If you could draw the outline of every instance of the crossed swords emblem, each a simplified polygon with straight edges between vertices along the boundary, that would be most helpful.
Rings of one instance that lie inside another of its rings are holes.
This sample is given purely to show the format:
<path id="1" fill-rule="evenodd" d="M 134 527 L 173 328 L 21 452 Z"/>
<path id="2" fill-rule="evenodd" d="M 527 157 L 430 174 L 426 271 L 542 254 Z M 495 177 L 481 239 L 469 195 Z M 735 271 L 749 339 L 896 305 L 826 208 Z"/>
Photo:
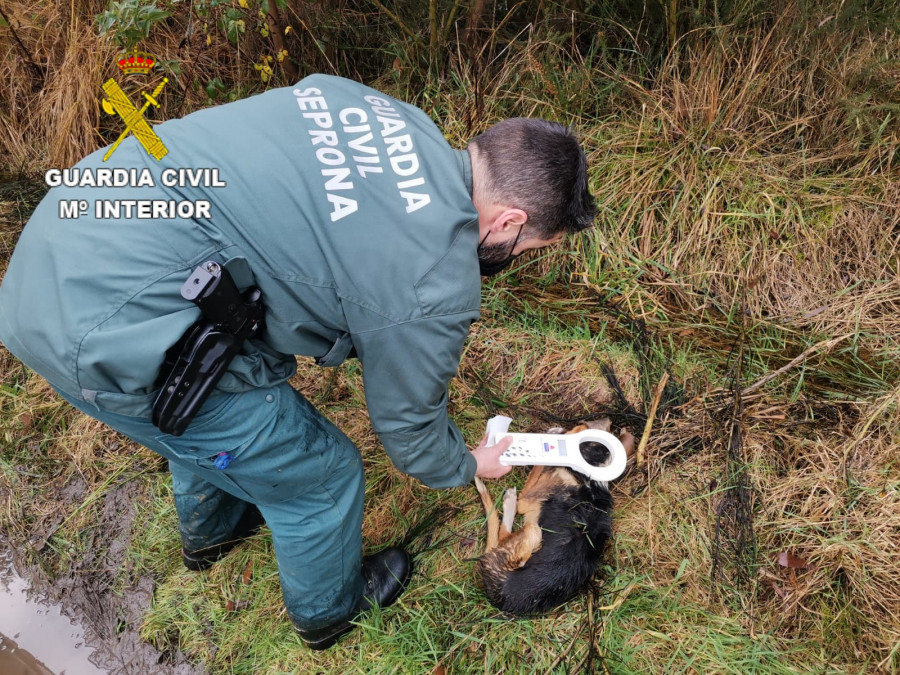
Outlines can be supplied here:
<path id="1" fill-rule="evenodd" d="M 159 104 L 156 100 L 169 78 L 164 78 L 162 82 L 153 90 L 152 94 L 142 93 L 146 101 L 140 109 L 136 108 L 132 102 L 113 78 L 108 80 L 101 86 L 108 98 L 103 98 L 101 102 L 103 110 L 110 115 L 116 114 L 124 121 L 126 128 L 109 148 L 104 156 L 103 161 L 107 160 L 118 146 L 130 133 L 134 133 L 136 138 L 150 155 L 159 160 L 169 152 L 160 138 L 154 132 L 143 116 L 151 104 L 158 108 Z"/>

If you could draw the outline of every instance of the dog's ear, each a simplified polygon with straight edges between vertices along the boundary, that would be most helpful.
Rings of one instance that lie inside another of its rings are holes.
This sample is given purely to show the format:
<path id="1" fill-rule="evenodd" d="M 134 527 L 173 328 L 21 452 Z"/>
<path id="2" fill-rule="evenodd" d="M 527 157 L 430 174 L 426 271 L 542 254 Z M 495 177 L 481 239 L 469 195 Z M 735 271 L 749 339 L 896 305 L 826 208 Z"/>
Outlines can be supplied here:
<path id="1" fill-rule="evenodd" d="M 619 434 L 619 437 L 622 444 L 626 451 L 626 454 L 630 455 L 634 452 L 636 438 L 630 431 L 628 428 L 622 428 Z"/>
<path id="2" fill-rule="evenodd" d="M 611 419 L 607 417 L 597 420 L 593 420 L 584 422 L 584 424 L 587 428 L 609 432 L 611 428 Z"/>

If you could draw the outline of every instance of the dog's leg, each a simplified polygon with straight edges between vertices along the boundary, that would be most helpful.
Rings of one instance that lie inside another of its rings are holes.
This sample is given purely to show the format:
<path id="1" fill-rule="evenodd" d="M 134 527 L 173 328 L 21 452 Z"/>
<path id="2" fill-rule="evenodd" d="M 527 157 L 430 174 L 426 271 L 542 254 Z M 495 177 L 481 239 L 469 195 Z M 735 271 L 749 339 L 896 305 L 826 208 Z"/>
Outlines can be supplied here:
<path id="1" fill-rule="evenodd" d="M 487 553 L 494 549 L 499 543 L 499 536 L 500 524 L 498 515 L 489 492 L 480 478 L 476 476 L 474 480 L 487 517 L 487 541 L 485 553 Z"/>
<path id="2" fill-rule="evenodd" d="M 507 539 L 502 548 L 507 554 L 503 561 L 503 568 L 510 571 L 520 568 L 525 565 L 532 555 L 542 546 L 542 529 L 535 523 L 527 523 Z"/>
<path id="3" fill-rule="evenodd" d="M 500 545 L 511 535 L 517 510 L 517 493 L 515 488 L 509 488 L 505 493 L 503 503 L 503 517 L 500 529 L 498 535 Z"/>
<path id="4" fill-rule="evenodd" d="M 524 495 L 531 492 L 540 479 L 545 467 L 542 465 L 538 465 L 533 467 L 522 489 L 522 494 Z"/>

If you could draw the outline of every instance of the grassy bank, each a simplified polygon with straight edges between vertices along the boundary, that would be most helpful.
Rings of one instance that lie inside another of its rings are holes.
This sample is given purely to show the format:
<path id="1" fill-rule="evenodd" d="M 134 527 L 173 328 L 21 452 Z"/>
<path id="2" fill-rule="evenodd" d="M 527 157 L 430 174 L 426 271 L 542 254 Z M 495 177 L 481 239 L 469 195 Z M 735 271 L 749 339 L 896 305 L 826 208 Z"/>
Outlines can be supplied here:
<path id="1" fill-rule="evenodd" d="M 451 411 L 474 445 L 488 416 L 503 411 L 524 431 L 608 415 L 640 437 L 655 400 L 645 464 L 615 483 L 615 538 L 604 565 L 585 594 L 549 617 L 512 621 L 493 611 L 477 584 L 474 561 L 483 548 L 484 520 L 473 488 L 432 492 L 392 468 L 367 424 L 360 371 L 354 361 L 327 372 L 304 363 L 294 384 L 358 443 L 367 464 L 365 546 L 403 542 L 419 555 L 412 587 L 395 608 L 365 619 L 361 628 L 329 653 L 310 653 L 292 633 L 281 603 L 270 539 L 263 533 L 202 575 L 182 570 L 169 481 L 162 461 L 68 408 L 35 376 L 0 349 L 0 531 L 50 577 L 88 580 L 96 593 L 116 593 L 150 577 L 156 589 L 140 630 L 162 651 L 183 651 L 215 673 L 333 672 L 900 673 L 900 460 L 900 156 L 900 30 L 897 13 L 878 3 L 791 4 L 767 15 L 751 3 L 727 3 L 731 13 L 714 20 L 705 4 L 666 3 L 684 12 L 619 20 L 587 2 L 567 25 L 564 6 L 483 16 L 474 26 L 481 50 L 456 33 L 450 2 L 436 4 L 435 24 L 411 4 L 391 18 L 369 6 L 317 2 L 321 17 L 280 15 L 293 29 L 285 45 L 296 65 L 357 77 L 428 110 L 455 145 L 500 116 L 539 115 L 577 124 L 589 154 L 591 181 L 601 207 L 596 231 L 532 259 L 484 286 L 482 319 L 473 330 L 452 394 Z M 94 102 L 115 49 L 83 28 L 100 5 L 79 16 L 16 12 L 8 20 L 44 75 L 13 75 L 21 51 L 0 27 L 4 59 L 0 114 L 7 124 L 0 155 L 26 174 L 70 162 L 111 138 Z M 154 25 L 149 47 L 182 69 L 160 116 L 170 116 L 289 81 L 278 64 L 264 83 L 254 66 L 271 38 L 251 29 L 235 45 L 212 18 L 188 60 L 178 46 L 189 19 L 177 12 Z M 0 196 L 0 255 L 4 264 L 42 189 L 30 180 L 7 180 Z M 33 102 L 31 118 L 19 117 L 13 96 Z M 501 482 L 522 485 L 524 469 Z M 468 5 L 456 15 L 471 22 Z"/>

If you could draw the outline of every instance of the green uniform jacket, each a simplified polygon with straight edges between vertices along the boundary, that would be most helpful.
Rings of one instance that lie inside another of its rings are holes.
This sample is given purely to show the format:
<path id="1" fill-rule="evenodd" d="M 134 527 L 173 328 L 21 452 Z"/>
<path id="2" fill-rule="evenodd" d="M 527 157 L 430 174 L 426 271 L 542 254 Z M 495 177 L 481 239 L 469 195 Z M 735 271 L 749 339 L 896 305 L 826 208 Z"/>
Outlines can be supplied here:
<path id="1" fill-rule="evenodd" d="M 471 482 L 477 465 L 447 411 L 448 383 L 456 373 L 465 337 L 480 308 L 477 212 L 471 200 L 471 166 L 468 153 L 452 149 L 425 113 L 362 85 L 339 78 L 315 74 L 296 85 L 196 113 L 153 127 L 169 152 L 158 162 L 130 135 L 104 164 L 102 149 L 79 162 L 79 185 L 54 187 L 37 208 L 21 236 L 0 289 L 0 338 L 15 355 L 68 395 L 118 414 L 149 417 L 159 368 L 165 352 L 199 316 L 199 310 L 180 296 L 180 288 L 192 269 L 208 258 L 225 264 L 242 289 L 252 283 L 260 288 L 267 311 L 263 340 L 249 341 L 218 386 L 230 392 L 282 382 L 295 372 L 294 354 L 315 357 L 321 366 L 337 366 L 354 350 L 362 364 L 369 419 L 396 467 L 435 488 Z M 102 180 L 102 169 L 130 169 L 129 186 L 86 186 L 85 181 Z M 200 212 L 200 217 L 178 217 L 178 208 Z"/>

